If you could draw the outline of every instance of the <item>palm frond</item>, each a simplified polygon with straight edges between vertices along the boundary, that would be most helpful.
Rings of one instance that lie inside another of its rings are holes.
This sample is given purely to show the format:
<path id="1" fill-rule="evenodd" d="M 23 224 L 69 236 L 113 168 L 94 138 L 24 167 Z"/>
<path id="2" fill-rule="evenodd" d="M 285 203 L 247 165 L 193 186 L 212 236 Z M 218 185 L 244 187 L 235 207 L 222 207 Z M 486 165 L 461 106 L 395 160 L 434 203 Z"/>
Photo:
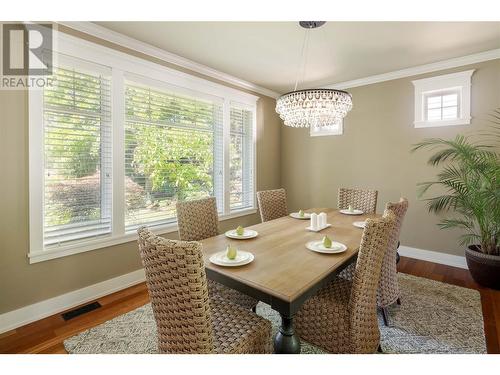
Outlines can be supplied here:
<path id="1" fill-rule="evenodd" d="M 443 187 L 446 193 L 426 199 L 429 211 L 435 213 L 454 211 L 458 217 L 444 219 L 438 224 L 442 229 L 457 228 L 465 231 L 460 240 L 462 245 L 468 245 L 472 243 L 480 243 L 484 252 L 491 253 L 498 253 L 500 238 L 500 167 L 499 154 L 497 150 L 500 143 L 500 107 L 491 114 L 493 129 L 490 133 L 483 133 L 483 138 L 473 142 L 472 136 L 458 135 L 452 140 L 437 138 L 426 139 L 413 146 L 412 152 L 422 149 L 434 150 L 428 161 L 429 165 L 437 166 L 445 163 L 442 169 L 437 175 L 435 181 L 429 181 L 418 184 L 418 196 L 423 197 L 431 187 L 436 186 Z M 491 143 L 492 138 L 497 144 Z"/>

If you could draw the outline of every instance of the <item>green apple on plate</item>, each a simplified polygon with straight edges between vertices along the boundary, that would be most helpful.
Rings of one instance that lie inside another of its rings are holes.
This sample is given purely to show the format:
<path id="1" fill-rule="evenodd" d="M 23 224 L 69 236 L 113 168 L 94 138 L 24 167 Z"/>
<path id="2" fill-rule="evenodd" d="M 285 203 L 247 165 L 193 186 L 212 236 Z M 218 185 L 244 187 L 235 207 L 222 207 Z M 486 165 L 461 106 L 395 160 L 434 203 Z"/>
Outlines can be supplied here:
<path id="1" fill-rule="evenodd" d="M 328 236 L 324 236 L 322 242 L 323 242 L 323 246 L 326 248 L 331 248 L 332 246 L 332 241 Z"/>
<path id="2" fill-rule="evenodd" d="M 348 206 L 348 211 L 351 212 L 355 211 L 354 210 L 353 206 L 351 205 Z"/>
<path id="3" fill-rule="evenodd" d="M 228 259 L 233 260 L 235 259 L 237 255 L 237 251 L 236 247 L 230 244 L 229 246 L 228 244 L 226 251 L 226 255 Z"/>
<path id="4" fill-rule="evenodd" d="M 244 235 L 244 228 L 242 226 L 238 226 L 236 229 L 236 234 L 240 236 Z"/>
<path id="5" fill-rule="evenodd" d="M 303 210 L 299 210 L 299 217 L 304 217 L 305 215 L 304 211 Z"/>

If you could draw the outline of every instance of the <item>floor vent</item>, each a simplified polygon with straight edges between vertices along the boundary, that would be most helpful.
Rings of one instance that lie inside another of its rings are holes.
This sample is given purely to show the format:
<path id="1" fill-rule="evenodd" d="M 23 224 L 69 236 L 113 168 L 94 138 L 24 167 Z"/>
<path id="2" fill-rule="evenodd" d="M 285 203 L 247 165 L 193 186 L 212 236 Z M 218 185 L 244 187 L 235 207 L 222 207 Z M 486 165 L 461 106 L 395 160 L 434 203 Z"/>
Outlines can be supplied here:
<path id="1" fill-rule="evenodd" d="M 67 321 L 76 317 L 84 314 L 99 308 L 102 307 L 100 303 L 96 301 L 91 303 L 75 309 L 61 314 L 64 320 Z"/>

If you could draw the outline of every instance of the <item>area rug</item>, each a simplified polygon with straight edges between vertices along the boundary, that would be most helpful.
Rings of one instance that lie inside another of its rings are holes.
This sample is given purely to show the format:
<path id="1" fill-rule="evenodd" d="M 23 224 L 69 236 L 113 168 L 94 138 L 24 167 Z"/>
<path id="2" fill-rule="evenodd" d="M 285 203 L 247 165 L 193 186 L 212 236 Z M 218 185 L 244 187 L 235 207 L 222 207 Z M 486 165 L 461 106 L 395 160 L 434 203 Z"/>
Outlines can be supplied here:
<path id="1" fill-rule="evenodd" d="M 477 291 L 400 273 L 399 279 L 402 296 L 402 304 L 389 307 L 389 328 L 384 325 L 380 315 L 379 324 L 381 332 L 381 346 L 384 353 L 486 353 L 486 349 L 480 296 Z M 114 354 L 157 353 L 156 328 L 150 303 L 79 334 L 64 341 L 64 346 L 69 353 L 79 354 L 104 353 Z M 279 315 L 266 304 L 258 303 L 257 313 L 272 322 L 274 333 L 279 325 Z M 320 354 L 322 350 L 306 342 L 302 342 L 301 352 L 305 354 Z"/>

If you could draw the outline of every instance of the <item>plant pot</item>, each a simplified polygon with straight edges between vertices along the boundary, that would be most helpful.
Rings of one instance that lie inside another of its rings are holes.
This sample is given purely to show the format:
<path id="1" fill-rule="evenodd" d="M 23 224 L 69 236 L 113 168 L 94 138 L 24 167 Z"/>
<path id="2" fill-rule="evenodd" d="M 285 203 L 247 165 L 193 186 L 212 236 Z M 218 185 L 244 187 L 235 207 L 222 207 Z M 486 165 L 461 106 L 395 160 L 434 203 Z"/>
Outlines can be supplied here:
<path id="1" fill-rule="evenodd" d="M 474 280 L 480 285 L 494 289 L 500 290 L 500 255 L 491 255 L 480 253 L 480 246 L 476 245 L 470 245 L 465 251 L 466 260 L 470 272 Z"/>

